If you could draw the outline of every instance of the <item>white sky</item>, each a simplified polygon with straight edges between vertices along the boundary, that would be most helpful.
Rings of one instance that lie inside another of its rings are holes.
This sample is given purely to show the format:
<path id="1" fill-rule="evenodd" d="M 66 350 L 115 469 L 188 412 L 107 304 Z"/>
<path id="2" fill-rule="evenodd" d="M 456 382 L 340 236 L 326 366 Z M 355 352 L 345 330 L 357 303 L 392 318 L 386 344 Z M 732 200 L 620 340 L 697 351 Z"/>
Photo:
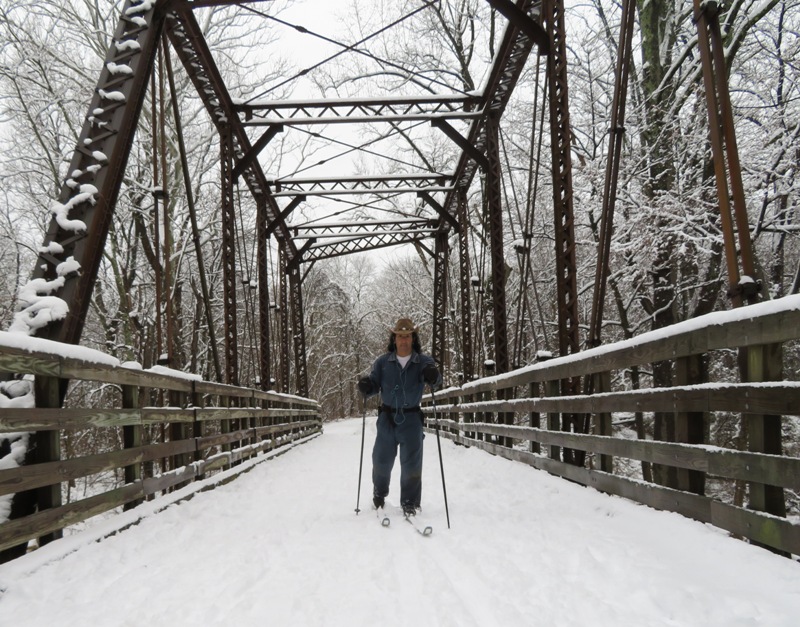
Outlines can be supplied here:
<path id="1" fill-rule="evenodd" d="M 712 527 L 575 485 L 531 468 L 442 440 L 452 530 L 446 526 L 435 435 L 426 436 L 422 517 L 434 527 L 433 537 L 422 538 L 397 516 L 389 529 L 381 527 L 369 508 L 371 451 L 375 419 L 373 410 L 368 417 L 360 516 L 354 515 L 361 430 L 361 418 L 326 425 L 325 434 L 258 466 L 234 481 L 150 516 L 119 534 L 96 544 L 97 529 L 89 529 L 0 567 L 0 614 L 5 625 L 51 627 L 169 625 L 173 627 L 211 625 L 395 626 L 422 625 L 493 626 L 566 625 L 619 626 L 795 626 L 800 615 L 800 570 L 798 564 L 732 538 Z M 131 518 L 136 510 L 98 525 L 105 528 Z M 397 468 L 390 497 L 398 500 Z M 150 502 L 139 511 L 153 510 Z"/>

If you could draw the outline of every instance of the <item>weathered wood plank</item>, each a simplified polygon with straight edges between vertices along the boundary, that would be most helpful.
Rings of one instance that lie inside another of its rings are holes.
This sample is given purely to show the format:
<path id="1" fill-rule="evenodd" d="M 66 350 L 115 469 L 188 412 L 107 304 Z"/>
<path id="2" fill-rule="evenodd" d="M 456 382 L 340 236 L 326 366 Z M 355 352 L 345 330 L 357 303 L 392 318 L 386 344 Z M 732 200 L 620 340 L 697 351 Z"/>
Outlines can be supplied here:
<path id="1" fill-rule="evenodd" d="M 220 446 L 244 439 L 253 436 L 253 429 L 243 429 L 238 431 L 200 437 L 194 439 L 197 443 L 197 449 L 201 451 L 216 446 Z"/>
<path id="2" fill-rule="evenodd" d="M 191 409 L 183 409 L 176 407 L 146 407 L 141 410 L 141 420 L 142 424 L 179 423 L 192 423 L 195 419 L 195 410 Z"/>
<path id="3" fill-rule="evenodd" d="M 764 513 L 737 507 L 714 500 L 711 505 L 711 524 L 717 527 L 750 539 L 767 546 L 796 555 L 800 554 L 800 525 L 794 524 L 786 519 Z"/>
<path id="4" fill-rule="evenodd" d="M 751 481 L 793 489 L 800 489 L 800 458 L 745 452 L 698 445 L 674 443 L 649 440 L 626 440 L 618 438 L 537 429 L 529 427 L 470 423 L 470 429 L 484 434 L 513 437 L 526 440 L 532 440 L 544 445 L 558 446 L 671 466 L 704 472 L 721 477 Z M 444 426 L 450 421 L 439 421 Z"/>
<path id="5" fill-rule="evenodd" d="M 7 408 L 0 415 L 0 432 L 66 430 L 82 429 L 92 427 L 115 427 L 141 424 L 141 412 L 137 409 L 79 409 Z"/>
<path id="6" fill-rule="evenodd" d="M 792 554 L 800 554 L 800 526 L 786 519 L 729 505 L 704 496 L 693 494 L 570 465 L 517 449 L 509 449 L 481 441 L 468 440 L 460 436 L 451 437 L 464 445 L 475 446 L 496 455 L 524 463 L 581 484 L 662 510 L 675 512 L 774 548 Z"/>
<path id="7" fill-rule="evenodd" d="M 262 427 L 255 428 L 255 434 L 260 437 L 265 435 L 269 435 L 288 431 L 294 428 L 306 429 L 306 428 L 322 424 L 318 421 L 313 420 L 309 421 L 303 421 L 292 423 L 284 423 Z"/>
<path id="8" fill-rule="evenodd" d="M 23 518 L 8 521 L 0 525 L 0 551 L 18 544 L 59 530 L 120 506 L 128 502 L 143 497 L 142 484 L 138 482 L 85 499 L 55 508 L 45 510 Z"/>
<path id="9" fill-rule="evenodd" d="M 198 473 L 198 468 L 194 463 L 155 477 L 147 478 L 143 480 L 143 495 L 149 495 L 166 490 L 171 487 L 184 482 L 191 481 Z"/>
<path id="10" fill-rule="evenodd" d="M 195 442 L 191 439 L 186 440 L 149 445 L 66 460 L 27 465 L 0 470 L 0 495 L 14 493 L 29 489 L 52 485 L 129 465 L 195 451 Z"/>
<path id="11" fill-rule="evenodd" d="M 589 396 L 556 396 L 475 402 L 438 406 L 438 410 L 443 413 L 453 412 L 462 413 L 485 411 L 497 412 L 508 411 L 519 413 L 533 412 L 578 413 L 605 413 L 647 411 L 697 412 L 722 411 L 749 414 L 800 415 L 800 385 L 794 382 L 781 383 L 709 385 L 687 386 L 603 393 Z"/>

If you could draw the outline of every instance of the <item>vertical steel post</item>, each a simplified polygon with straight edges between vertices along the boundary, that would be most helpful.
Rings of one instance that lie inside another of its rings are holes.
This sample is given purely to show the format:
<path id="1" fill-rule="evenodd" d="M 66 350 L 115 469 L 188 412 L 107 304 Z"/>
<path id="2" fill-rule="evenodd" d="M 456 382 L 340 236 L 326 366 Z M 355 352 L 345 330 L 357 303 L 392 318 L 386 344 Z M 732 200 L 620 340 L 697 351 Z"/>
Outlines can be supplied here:
<path id="1" fill-rule="evenodd" d="M 461 335 L 462 369 L 464 382 L 471 381 L 475 373 L 471 317 L 471 284 L 469 246 L 469 222 L 466 189 L 458 188 L 457 197 L 457 218 L 461 228 L 458 234 L 459 238 L 459 271 L 461 306 Z"/>
<path id="2" fill-rule="evenodd" d="M 224 320 L 226 363 L 226 384 L 239 385 L 238 370 L 238 340 L 236 299 L 235 228 L 234 183 L 232 175 L 233 161 L 233 142 L 229 127 L 226 127 L 220 137 L 221 203 L 222 253 L 224 305 Z"/>
<path id="3" fill-rule="evenodd" d="M 288 251 L 284 240 L 279 240 L 279 282 L 280 296 L 279 301 L 280 351 L 280 392 L 289 393 L 289 377 L 290 373 L 289 360 L 289 342 L 288 313 L 289 304 L 287 294 L 287 285 L 286 281 L 287 271 L 287 259 Z"/>
<path id="4" fill-rule="evenodd" d="M 439 231 L 435 237 L 434 281 L 433 288 L 433 321 L 432 356 L 438 365 L 444 370 L 448 364 L 446 334 L 447 310 L 447 277 L 449 257 L 448 231 Z"/>
<path id="5" fill-rule="evenodd" d="M 486 178 L 486 190 L 490 235 L 492 282 L 492 292 L 494 335 L 494 359 L 496 366 L 495 373 L 499 374 L 509 371 L 507 328 L 506 295 L 505 288 L 506 266 L 504 257 L 501 166 L 499 150 L 499 120 L 495 114 L 490 113 L 486 122 L 487 145 L 486 149 L 489 165 Z"/>
<path id="6" fill-rule="evenodd" d="M 308 397 L 308 386 L 306 352 L 302 295 L 302 283 L 299 259 L 297 263 L 292 263 L 288 274 L 291 299 L 292 334 L 294 353 L 296 389 L 293 393 Z"/>
<path id="7" fill-rule="evenodd" d="M 267 234 L 268 217 L 265 199 L 257 198 L 257 276 L 258 284 L 259 324 L 260 368 L 259 373 L 261 384 L 261 389 L 268 390 L 270 386 L 271 372 L 269 299 L 270 301 L 268 272 L 269 240 Z"/>
<path id="8" fill-rule="evenodd" d="M 559 352 L 562 356 L 580 352 L 578 309 L 576 249 L 574 230 L 573 195 L 571 157 L 571 142 L 568 100 L 567 53 L 565 37 L 563 0 L 547 0 L 543 7 L 543 14 L 550 43 L 547 60 L 554 204 L 554 228 L 556 251 L 557 297 L 559 332 Z M 562 429 L 583 431 L 586 427 L 584 418 L 574 414 L 563 414 L 562 419 Z M 561 395 L 579 395 L 581 385 L 579 376 L 561 380 Z M 564 448 L 563 453 L 564 461 L 583 466 L 584 453 Z"/>

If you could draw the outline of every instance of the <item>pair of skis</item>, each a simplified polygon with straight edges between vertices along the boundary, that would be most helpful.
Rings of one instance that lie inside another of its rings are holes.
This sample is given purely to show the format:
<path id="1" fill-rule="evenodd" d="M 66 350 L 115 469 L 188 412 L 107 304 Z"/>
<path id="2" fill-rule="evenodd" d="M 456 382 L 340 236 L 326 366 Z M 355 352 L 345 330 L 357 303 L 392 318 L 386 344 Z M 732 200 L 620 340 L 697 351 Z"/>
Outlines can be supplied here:
<path id="1" fill-rule="evenodd" d="M 433 531 L 432 526 L 422 524 L 417 520 L 415 516 L 408 516 L 404 514 L 403 515 L 404 520 L 412 526 L 416 532 L 425 537 L 432 535 Z M 385 508 L 380 508 L 374 509 L 378 520 L 383 527 L 389 527 L 391 523 L 391 519 Z"/>

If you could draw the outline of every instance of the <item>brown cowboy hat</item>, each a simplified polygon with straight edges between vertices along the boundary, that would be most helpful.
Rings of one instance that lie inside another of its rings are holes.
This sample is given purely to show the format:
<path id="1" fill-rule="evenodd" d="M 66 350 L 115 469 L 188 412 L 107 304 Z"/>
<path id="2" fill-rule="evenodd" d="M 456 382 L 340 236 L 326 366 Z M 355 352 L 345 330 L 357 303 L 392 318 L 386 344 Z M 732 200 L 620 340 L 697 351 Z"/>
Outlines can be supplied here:
<path id="1" fill-rule="evenodd" d="M 412 320 L 408 318 L 399 318 L 394 328 L 390 329 L 393 334 L 402 336 L 407 335 L 411 335 L 418 332 L 419 328 L 413 324 Z"/>

